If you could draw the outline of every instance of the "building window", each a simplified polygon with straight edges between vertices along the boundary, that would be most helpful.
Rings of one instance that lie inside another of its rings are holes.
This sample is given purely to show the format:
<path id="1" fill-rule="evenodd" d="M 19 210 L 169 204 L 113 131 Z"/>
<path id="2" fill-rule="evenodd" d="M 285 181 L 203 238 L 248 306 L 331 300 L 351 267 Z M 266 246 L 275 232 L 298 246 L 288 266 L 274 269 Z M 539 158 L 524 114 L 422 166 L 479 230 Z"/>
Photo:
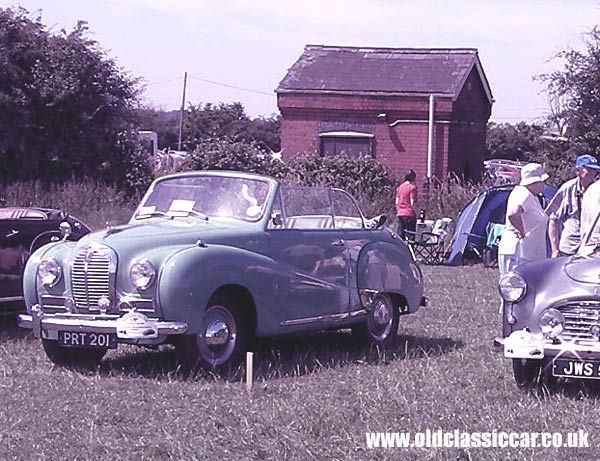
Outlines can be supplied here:
<path id="1" fill-rule="evenodd" d="M 327 132 L 319 134 L 320 140 L 320 155 L 324 157 L 328 156 L 345 155 L 352 158 L 357 158 L 360 156 L 373 156 L 373 140 L 374 136 L 372 134 L 346 131 L 339 132 Z"/>

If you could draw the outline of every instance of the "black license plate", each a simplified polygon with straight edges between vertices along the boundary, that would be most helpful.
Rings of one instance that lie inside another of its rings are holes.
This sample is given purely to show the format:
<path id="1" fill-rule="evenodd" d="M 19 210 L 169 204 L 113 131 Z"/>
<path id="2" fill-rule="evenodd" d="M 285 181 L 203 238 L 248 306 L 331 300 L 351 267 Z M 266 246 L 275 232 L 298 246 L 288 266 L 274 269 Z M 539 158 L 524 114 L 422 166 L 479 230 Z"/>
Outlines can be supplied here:
<path id="1" fill-rule="evenodd" d="M 553 375 L 556 376 L 571 378 L 600 379 L 600 362 L 586 361 L 563 359 L 555 359 L 553 362 Z"/>
<path id="2" fill-rule="evenodd" d="M 117 338 L 116 334 L 108 333 L 75 332 L 66 331 L 58 331 L 58 341 L 61 346 L 70 347 L 97 348 L 104 349 L 108 348 L 113 349 L 117 348 Z"/>

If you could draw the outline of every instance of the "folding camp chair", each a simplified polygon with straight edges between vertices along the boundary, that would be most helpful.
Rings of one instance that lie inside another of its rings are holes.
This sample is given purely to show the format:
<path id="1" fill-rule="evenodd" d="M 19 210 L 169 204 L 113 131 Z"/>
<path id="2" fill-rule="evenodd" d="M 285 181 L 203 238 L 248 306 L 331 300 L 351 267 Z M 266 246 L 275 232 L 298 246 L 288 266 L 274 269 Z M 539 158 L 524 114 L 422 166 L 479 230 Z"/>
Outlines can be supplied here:
<path id="1" fill-rule="evenodd" d="M 449 218 L 442 218 L 435 221 L 431 232 L 427 231 L 418 233 L 406 232 L 409 238 L 407 242 L 412 249 L 416 260 L 425 264 L 444 264 L 449 243 L 451 239 L 451 235 L 453 220 Z"/>

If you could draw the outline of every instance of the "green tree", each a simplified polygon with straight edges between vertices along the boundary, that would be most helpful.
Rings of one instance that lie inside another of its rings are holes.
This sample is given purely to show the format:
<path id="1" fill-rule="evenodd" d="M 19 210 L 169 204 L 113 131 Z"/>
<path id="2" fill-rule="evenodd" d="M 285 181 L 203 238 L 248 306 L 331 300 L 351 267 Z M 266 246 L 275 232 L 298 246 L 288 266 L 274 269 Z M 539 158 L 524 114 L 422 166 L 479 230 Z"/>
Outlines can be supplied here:
<path id="1" fill-rule="evenodd" d="M 570 158 L 576 153 L 588 151 L 596 155 L 600 154 L 600 29 L 596 26 L 584 36 L 585 50 L 581 51 L 570 49 L 558 53 L 557 58 L 564 60 L 564 66 L 562 70 L 539 76 L 538 79 L 547 84 L 547 91 L 552 101 L 560 101 L 559 110 L 553 112 L 553 123 L 564 127 L 564 133 L 570 140 L 570 148 L 567 154 Z"/>
<path id="2" fill-rule="evenodd" d="M 179 122 L 180 112 L 175 110 L 171 111 L 164 111 L 150 107 L 142 107 L 137 110 L 137 123 L 140 130 L 149 130 L 157 133 L 158 145 L 159 149 L 167 148 L 176 150 L 178 146 L 178 142 Z"/>
<path id="3" fill-rule="evenodd" d="M 535 156 L 537 152 L 540 137 L 544 134 L 544 130 L 541 126 L 535 125 L 531 125 L 521 122 L 515 125 L 507 124 L 497 124 L 492 122 L 488 125 L 486 141 L 486 157 L 526 161 Z"/>
<path id="4" fill-rule="evenodd" d="M 573 176 L 573 162 L 577 154 L 566 137 L 550 135 L 548 127 L 534 124 L 530 125 L 523 122 L 514 125 L 489 123 L 486 140 L 486 158 L 498 158 L 541 163 L 545 165 L 546 170 L 551 176 L 549 182 L 558 185 Z"/>
<path id="5" fill-rule="evenodd" d="M 70 33 L 63 30 L 56 34 L 48 33 L 39 17 L 32 19 L 27 11 L 21 8 L 0 10 L 0 179 L 39 179 L 43 181 L 60 181 L 77 175 L 113 181 L 121 185 L 127 184 L 126 167 L 137 154 L 138 147 L 134 133 L 134 109 L 137 104 L 138 93 L 136 80 L 126 74 L 109 59 L 95 41 L 87 38 L 88 28 L 85 22 L 79 22 Z"/>
<path id="6" fill-rule="evenodd" d="M 254 142 L 265 150 L 276 152 L 280 151 L 280 121 L 279 116 L 250 119 L 246 114 L 240 102 L 230 104 L 220 103 L 215 105 L 210 103 L 203 105 L 190 105 L 184 113 L 184 121 L 182 147 L 189 151 L 195 150 L 197 145 L 205 138 L 226 137 L 234 141 Z M 138 122 L 140 129 L 156 131 L 158 138 L 158 148 L 164 148 L 177 149 L 179 132 L 180 116 L 180 111 L 171 111 L 167 112 L 148 107 L 137 110 Z"/>
<path id="7" fill-rule="evenodd" d="M 279 130 L 279 117 L 250 119 L 246 114 L 242 104 L 238 102 L 229 104 L 221 103 L 216 105 L 209 103 L 203 105 L 190 105 L 185 114 L 184 131 L 184 144 L 188 150 L 192 150 L 203 139 L 207 137 L 225 137 L 235 141 L 253 142 L 265 149 L 275 152 L 280 151 Z"/>

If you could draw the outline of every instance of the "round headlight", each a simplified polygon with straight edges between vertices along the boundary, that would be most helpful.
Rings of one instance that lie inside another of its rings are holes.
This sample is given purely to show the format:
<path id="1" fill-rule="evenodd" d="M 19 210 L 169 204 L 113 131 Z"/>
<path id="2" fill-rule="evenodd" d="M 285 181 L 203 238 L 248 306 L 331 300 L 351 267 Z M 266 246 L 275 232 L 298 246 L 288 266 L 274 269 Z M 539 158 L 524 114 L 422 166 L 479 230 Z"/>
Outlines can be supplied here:
<path id="1" fill-rule="evenodd" d="M 146 259 L 142 259 L 135 262 L 132 266 L 130 270 L 130 277 L 131 281 L 136 288 L 141 289 L 145 289 L 149 287 L 152 283 L 156 275 L 156 271 L 154 267 L 150 261 Z"/>
<path id="2" fill-rule="evenodd" d="M 551 308 L 544 311 L 540 317 L 540 328 L 544 336 L 554 338 L 561 334 L 564 329 L 565 324 L 565 320 L 561 312 L 553 308 Z"/>
<path id="3" fill-rule="evenodd" d="M 523 277 L 516 273 L 510 272 L 501 277 L 499 284 L 499 291 L 502 298 L 506 301 L 514 303 L 518 302 L 524 298 L 527 289 L 527 285 Z"/>
<path id="4" fill-rule="evenodd" d="M 52 287 L 56 285 L 60 279 L 62 272 L 60 264 L 53 258 L 44 258 L 40 263 L 37 271 L 38 281 L 45 286 Z"/>

